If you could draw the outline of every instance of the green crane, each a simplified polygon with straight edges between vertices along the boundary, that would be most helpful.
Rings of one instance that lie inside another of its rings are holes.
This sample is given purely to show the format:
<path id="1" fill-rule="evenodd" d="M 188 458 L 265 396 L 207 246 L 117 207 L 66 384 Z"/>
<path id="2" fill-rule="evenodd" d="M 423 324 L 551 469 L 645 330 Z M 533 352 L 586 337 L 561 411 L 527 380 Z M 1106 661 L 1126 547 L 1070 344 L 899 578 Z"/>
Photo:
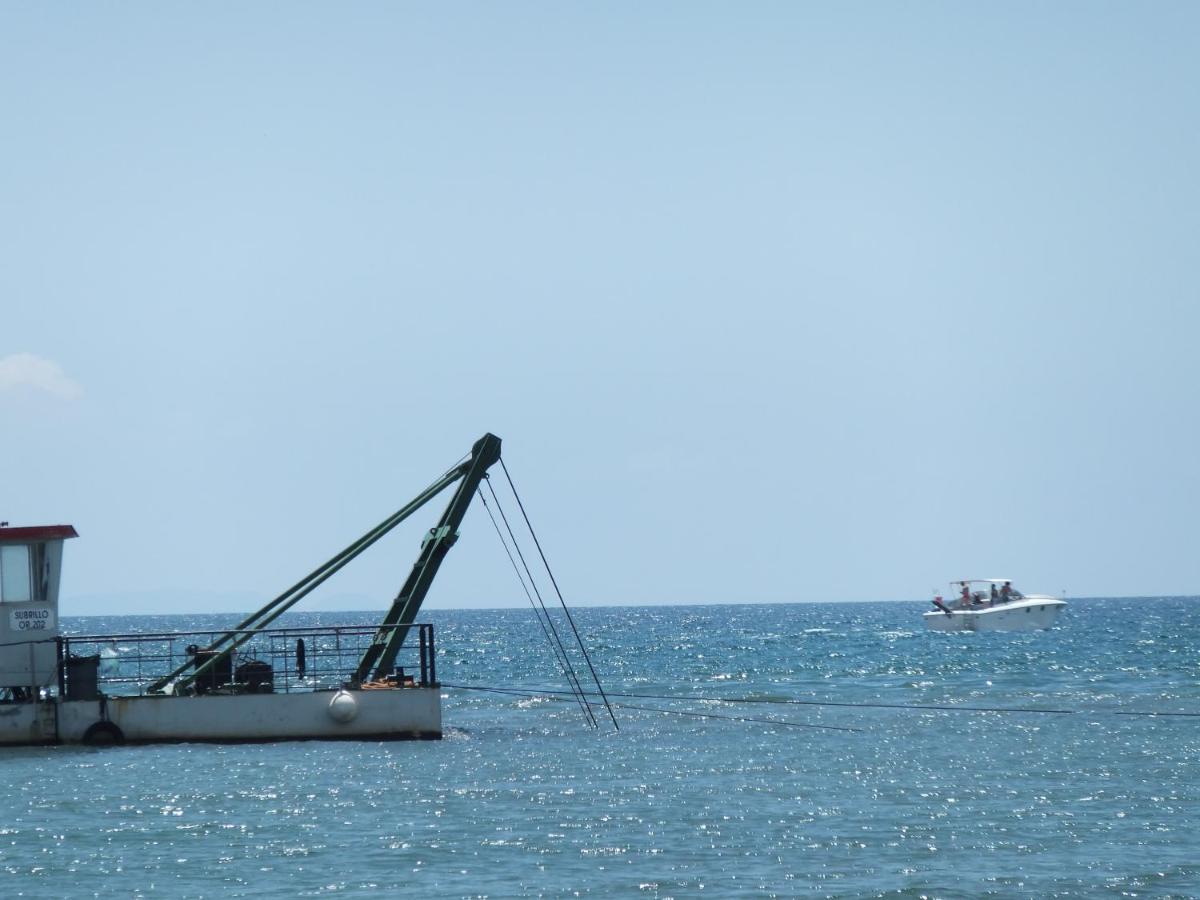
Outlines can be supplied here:
<path id="1" fill-rule="evenodd" d="M 457 539 L 459 526 L 473 497 L 490 467 L 500 459 L 501 441 L 499 437 L 488 433 L 474 443 L 470 456 L 446 472 L 411 501 L 342 551 L 214 641 L 205 651 L 206 662 L 198 666 L 188 661 L 149 686 L 148 693 L 160 693 L 169 689 L 179 692 L 231 655 L 234 651 L 377 541 L 444 490 L 457 482 L 457 489 L 437 525 L 426 534 L 416 563 L 359 663 L 354 678 L 356 682 L 382 679 L 393 672 L 396 657 L 447 552 Z"/>

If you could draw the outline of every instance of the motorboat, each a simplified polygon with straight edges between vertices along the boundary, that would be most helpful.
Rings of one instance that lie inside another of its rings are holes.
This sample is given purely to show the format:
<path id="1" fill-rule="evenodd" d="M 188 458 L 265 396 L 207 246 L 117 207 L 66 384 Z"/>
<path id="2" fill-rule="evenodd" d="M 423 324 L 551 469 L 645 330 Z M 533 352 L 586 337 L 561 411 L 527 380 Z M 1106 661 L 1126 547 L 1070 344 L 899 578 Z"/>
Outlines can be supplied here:
<path id="1" fill-rule="evenodd" d="M 932 631 L 954 632 L 969 631 L 1031 631 L 1048 629 L 1052 627 L 1066 606 L 1065 599 L 1046 594 L 1023 594 L 1015 589 L 1010 579 L 966 579 L 951 582 L 952 596 L 948 601 L 938 594 L 932 601 L 936 608 L 923 614 L 927 628 Z"/>

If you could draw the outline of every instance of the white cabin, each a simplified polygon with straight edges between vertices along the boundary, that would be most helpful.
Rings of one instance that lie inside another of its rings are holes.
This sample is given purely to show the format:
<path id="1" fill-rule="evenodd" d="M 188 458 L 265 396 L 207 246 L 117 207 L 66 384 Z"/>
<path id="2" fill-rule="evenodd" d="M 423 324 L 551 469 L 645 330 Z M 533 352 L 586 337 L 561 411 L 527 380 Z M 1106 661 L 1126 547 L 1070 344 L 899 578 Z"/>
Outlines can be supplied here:
<path id="1" fill-rule="evenodd" d="M 70 524 L 32 527 L 0 527 L 0 691 L 15 696 L 36 696 L 38 691 L 57 683 L 58 674 L 57 639 L 59 635 L 59 590 L 63 541 L 79 536 Z"/>

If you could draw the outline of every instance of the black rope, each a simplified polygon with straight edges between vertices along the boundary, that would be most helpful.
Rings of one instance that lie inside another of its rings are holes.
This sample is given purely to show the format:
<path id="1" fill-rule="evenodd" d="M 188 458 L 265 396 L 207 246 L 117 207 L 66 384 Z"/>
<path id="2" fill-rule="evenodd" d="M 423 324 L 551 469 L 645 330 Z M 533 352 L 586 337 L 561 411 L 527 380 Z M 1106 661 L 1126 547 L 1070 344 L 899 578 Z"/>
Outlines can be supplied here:
<path id="1" fill-rule="evenodd" d="M 553 638 L 547 624 L 549 615 L 543 604 L 541 613 L 511 552 L 483 494 L 479 491 L 480 499 L 488 513 L 498 536 L 509 558 L 515 573 L 528 599 L 546 639 L 555 655 L 559 667 L 572 689 L 572 693 L 592 726 L 596 727 L 595 716 L 591 714 L 581 685 L 570 670 L 565 648 L 555 633 Z"/>
<path id="2" fill-rule="evenodd" d="M 863 729 L 841 726 L 834 726 L 750 717 L 726 716 L 717 714 L 665 709 L 657 707 L 648 707 L 619 703 L 616 707 L 624 709 L 629 709 L 685 716 L 713 719 L 722 719 L 732 721 L 768 724 L 799 728 L 804 728 L 850 732 L 861 732 Z"/>
<path id="3" fill-rule="evenodd" d="M 1077 710 L 1070 710 L 1047 708 L 991 707 L 927 704 L 896 704 L 864 702 L 819 701 L 790 698 L 734 698 L 639 694 L 614 694 L 614 696 L 648 699 L 687 699 L 712 702 L 737 703 L 754 703 L 832 707 L 909 709 L 918 710 L 1059 714 L 1075 714 Z"/>
<path id="4" fill-rule="evenodd" d="M 507 531 L 513 547 L 524 569 L 530 585 L 545 616 L 545 621 L 553 635 L 553 639 L 562 653 L 561 660 L 570 685 L 582 700 L 585 714 L 593 728 L 598 726 L 598 722 L 587 699 L 587 693 L 584 689 L 572 663 L 539 589 L 502 505 L 489 479 L 485 479 L 486 484 Z"/>
<path id="5" fill-rule="evenodd" d="M 850 708 L 864 708 L 991 713 L 1070 715 L 1113 715 L 1143 717 L 1200 717 L 1198 712 L 1098 710 L 1019 707 L 968 706 L 947 704 L 904 704 L 888 703 L 804 700 L 795 698 L 722 697 L 687 695 L 666 695 L 639 693 L 608 693 L 611 698 L 622 698 L 731 703 L 792 705 Z M 562 693 L 551 689 L 535 689 L 539 693 Z M 459 685 L 447 685 L 467 689 L 474 689 L 469 686 Z"/>
<path id="6" fill-rule="evenodd" d="M 619 725 L 580 635 L 551 570 L 545 555 L 502 457 L 500 463 L 510 488 L 517 502 L 528 529 L 537 549 L 569 623 L 601 697 L 609 713 L 615 728 L 619 731 Z"/>
<path id="7" fill-rule="evenodd" d="M 493 486 L 489 477 L 485 482 L 508 533 L 509 537 L 528 578 L 534 593 L 537 597 L 550 629 L 563 654 L 569 681 L 583 699 L 586 714 L 592 727 L 598 727 L 598 722 L 587 700 L 587 694 L 584 690 L 555 625 L 545 604 L 540 591 L 530 569 Z"/>
<path id="8" fill-rule="evenodd" d="M 548 614 L 543 605 L 540 613 L 538 605 L 518 566 L 515 558 L 493 514 L 481 489 L 478 489 L 479 498 L 488 514 L 499 539 L 508 557 L 520 584 L 531 606 L 547 640 L 551 644 L 561 668 L 564 664 L 562 656 L 564 649 L 560 641 L 554 641 L 543 617 L 542 612 Z"/>
<path id="9" fill-rule="evenodd" d="M 1181 717 L 1200 717 L 1200 713 L 1194 712 L 1168 712 L 1146 711 L 1113 711 L 1114 715 L 1156 717 L 1160 716 Z"/>
<path id="10" fill-rule="evenodd" d="M 703 713 L 627 704 L 616 704 L 618 708 L 702 718 L 765 724 L 798 728 L 805 728 L 851 732 L 862 732 L 858 728 L 794 722 L 790 721 L 751 717 L 729 716 L 712 713 Z M 540 698 L 545 694 L 563 694 L 559 691 L 548 691 L 532 693 L 514 689 L 498 688 L 453 684 L 442 682 L 443 687 L 531 698 Z M 561 701 L 562 697 L 552 696 L 545 699 Z M 614 694 L 610 696 L 621 696 Z"/>
<path id="11" fill-rule="evenodd" d="M 592 727 L 596 727 L 595 716 L 591 714 L 582 687 L 570 669 L 569 661 L 566 657 L 566 651 L 558 637 L 557 632 L 551 638 L 551 630 L 546 626 L 550 616 L 543 603 L 541 613 L 509 547 L 481 489 L 477 489 L 480 500 L 488 514 L 531 606 L 546 638 L 554 653 L 560 668 L 563 672 L 581 709 L 589 720 Z M 545 614 L 546 622 L 541 614 Z"/>

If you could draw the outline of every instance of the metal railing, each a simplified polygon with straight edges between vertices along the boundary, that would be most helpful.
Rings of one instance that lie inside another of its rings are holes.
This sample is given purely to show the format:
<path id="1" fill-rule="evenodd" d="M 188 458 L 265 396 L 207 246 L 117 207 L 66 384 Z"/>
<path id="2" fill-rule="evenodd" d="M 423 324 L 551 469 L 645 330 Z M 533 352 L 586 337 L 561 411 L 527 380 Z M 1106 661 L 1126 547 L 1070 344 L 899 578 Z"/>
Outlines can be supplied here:
<path id="1" fill-rule="evenodd" d="M 207 651 L 218 638 L 231 633 L 224 630 L 157 633 L 85 635 L 58 638 L 59 696 L 68 699 L 85 699 L 100 693 L 110 696 L 141 695 L 164 674 L 187 664 L 187 672 L 201 671 L 180 690 L 189 693 L 283 693 L 332 689 L 352 685 L 358 664 L 378 632 L 378 626 L 325 627 L 257 629 L 233 633 L 247 640 L 234 650 Z M 387 683 L 397 687 L 437 687 L 433 625 L 413 624 Z"/>

